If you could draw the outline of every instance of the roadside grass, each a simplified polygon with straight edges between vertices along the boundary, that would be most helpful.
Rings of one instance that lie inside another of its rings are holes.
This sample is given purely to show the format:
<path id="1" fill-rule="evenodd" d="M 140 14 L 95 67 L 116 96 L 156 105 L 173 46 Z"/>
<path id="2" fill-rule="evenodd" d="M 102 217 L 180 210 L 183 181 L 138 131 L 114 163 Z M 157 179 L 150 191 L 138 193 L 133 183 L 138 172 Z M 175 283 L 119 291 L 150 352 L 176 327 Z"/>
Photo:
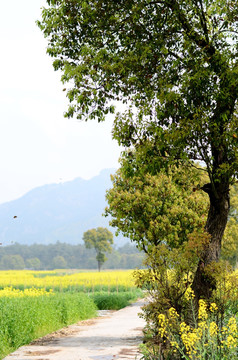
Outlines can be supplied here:
<path id="1" fill-rule="evenodd" d="M 60 275 L 56 272 L 37 272 L 10 271 L 6 272 L 0 272 L 0 360 L 21 346 L 29 343 L 38 338 L 84 319 L 88 319 L 97 316 L 97 310 L 118 310 L 128 305 L 139 297 L 143 297 L 143 292 L 135 286 L 131 276 L 132 272 L 118 271 L 98 274 L 94 272 L 88 273 L 74 273 L 69 275 L 61 272 Z"/>
<path id="2" fill-rule="evenodd" d="M 33 296 L 20 296 L 8 297 L 6 296 L 0 297 L 0 359 L 2 359 L 8 354 L 12 352 L 21 346 L 47 334 L 79 321 L 97 316 L 97 310 L 118 310 L 129 305 L 130 303 L 143 296 L 142 291 L 138 290 L 133 291 L 108 293 L 109 292 L 97 292 L 86 294 L 78 292 L 69 292 L 49 293 L 49 295 Z"/>
<path id="3" fill-rule="evenodd" d="M 0 359 L 19 347 L 47 334 L 73 323 L 96 316 L 97 312 L 97 307 L 91 298 L 85 294 L 79 293 L 66 294 L 62 293 L 54 293 L 49 296 L 45 296 L 27 297 L 29 296 L 11 298 L 5 297 L 0 298 Z"/>
<path id="4" fill-rule="evenodd" d="M 96 292 L 88 296 L 93 299 L 94 302 L 99 310 L 119 310 L 127 306 L 132 302 L 137 300 L 139 298 L 143 297 L 143 295 L 142 291 L 138 289 L 138 290 L 123 292 L 116 293 Z"/>

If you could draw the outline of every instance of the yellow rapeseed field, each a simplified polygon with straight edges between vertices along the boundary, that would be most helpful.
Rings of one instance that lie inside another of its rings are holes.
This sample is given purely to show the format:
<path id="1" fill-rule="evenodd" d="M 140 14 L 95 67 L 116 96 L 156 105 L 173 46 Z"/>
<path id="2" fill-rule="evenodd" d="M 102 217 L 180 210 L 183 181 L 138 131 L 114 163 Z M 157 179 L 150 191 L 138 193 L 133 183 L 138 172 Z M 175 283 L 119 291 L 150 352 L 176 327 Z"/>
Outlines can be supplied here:
<path id="1" fill-rule="evenodd" d="M 87 319 L 96 316 L 97 309 L 114 309 L 116 310 L 128 305 L 132 301 L 136 300 L 141 294 L 136 287 L 132 275 L 134 271 L 107 271 L 97 272 L 87 271 L 87 272 L 68 270 L 40 271 L 21 270 L 15 271 L 0 271 L 0 307 L 1 311 L 0 322 L 0 359 L 16 349 L 20 346 L 29 342 L 46 334 L 83 319 Z"/>
<path id="2" fill-rule="evenodd" d="M 53 290 L 47 291 L 45 289 L 41 288 L 40 289 L 32 287 L 33 288 L 27 288 L 23 290 L 13 288 L 11 285 L 10 287 L 6 287 L 2 290 L 0 290 L 0 298 L 3 297 L 13 298 L 16 297 L 24 297 L 26 296 L 31 297 L 48 296 L 52 294 L 53 294 Z"/>
<path id="3" fill-rule="evenodd" d="M 12 287 L 16 288 L 20 287 L 21 289 L 33 287 L 36 288 L 45 288 L 50 289 L 58 288 L 62 289 L 78 288 L 87 290 L 89 289 L 94 290 L 94 288 L 107 290 L 123 287 L 128 290 L 135 286 L 134 280 L 132 275 L 133 271 L 132 270 L 120 271 L 87 272 L 81 272 L 69 273 L 55 270 L 51 271 L 10 270 L 8 271 L 0 271 L 0 288 Z"/>

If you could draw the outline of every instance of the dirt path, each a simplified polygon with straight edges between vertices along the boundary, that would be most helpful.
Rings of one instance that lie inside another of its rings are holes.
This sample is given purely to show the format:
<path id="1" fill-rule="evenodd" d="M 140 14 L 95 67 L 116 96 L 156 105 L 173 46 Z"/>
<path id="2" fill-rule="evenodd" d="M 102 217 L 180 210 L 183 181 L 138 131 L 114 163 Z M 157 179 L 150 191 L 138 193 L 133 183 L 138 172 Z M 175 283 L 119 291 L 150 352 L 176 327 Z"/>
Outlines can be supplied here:
<path id="1" fill-rule="evenodd" d="M 104 316 L 93 319 L 80 322 L 78 324 L 72 325 L 57 332 L 35 341 L 29 345 L 21 347 L 18 350 L 4 358 L 4 360 L 97 360 L 135 359 L 139 359 L 138 345 L 142 342 L 142 330 L 145 324 L 144 320 L 138 317 L 138 313 L 141 311 L 142 301 L 138 301 L 132 305 L 118 311 L 112 312 Z"/>

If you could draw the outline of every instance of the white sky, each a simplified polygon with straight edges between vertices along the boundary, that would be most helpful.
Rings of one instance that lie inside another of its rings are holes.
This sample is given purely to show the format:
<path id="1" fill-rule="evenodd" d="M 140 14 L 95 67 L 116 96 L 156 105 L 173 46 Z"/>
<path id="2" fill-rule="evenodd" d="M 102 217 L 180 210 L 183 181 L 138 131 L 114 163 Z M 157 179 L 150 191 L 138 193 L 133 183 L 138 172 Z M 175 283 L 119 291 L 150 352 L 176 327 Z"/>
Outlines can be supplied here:
<path id="1" fill-rule="evenodd" d="M 65 119 L 62 114 L 67 108 L 67 100 L 65 94 L 62 90 L 64 86 L 60 81 L 60 74 L 53 71 L 52 60 L 46 53 L 47 43 L 35 22 L 40 16 L 41 12 L 40 8 L 46 4 L 45 0 L 12 0 L 10 1 L 1 1 L 0 16 L 0 47 L 1 51 L 0 62 L 1 79 L 0 84 L 0 203 L 12 200 L 21 196 L 32 188 L 49 183 L 68 181 L 77 177 L 90 178 L 98 174 L 101 169 L 118 167 L 118 158 L 120 154 L 120 150 L 116 142 L 111 140 L 111 120 L 99 124 L 95 121 L 85 123 L 74 120 Z"/>

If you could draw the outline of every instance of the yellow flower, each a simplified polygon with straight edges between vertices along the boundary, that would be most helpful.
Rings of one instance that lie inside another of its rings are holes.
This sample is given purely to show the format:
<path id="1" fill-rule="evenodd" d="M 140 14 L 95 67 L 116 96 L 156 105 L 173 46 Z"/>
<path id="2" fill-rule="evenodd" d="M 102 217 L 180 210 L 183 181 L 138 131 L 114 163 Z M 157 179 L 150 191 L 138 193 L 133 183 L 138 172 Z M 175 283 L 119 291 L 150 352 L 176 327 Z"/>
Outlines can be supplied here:
<path id="1" fill-rule="evenodd" d="M 171 346 L 177 349 L 179 349 L 179 346 L 177 342 L 175 341 L 171 341 L 170 344 Z"/>
<path id="2" fill-rule="evenodd" d="M 200 332 L 201 333 L 205 330 L 207 329 L 207 322 L 205 321 L 199 321 L 198 325 L 198 329 Z"/>
<path id="3" fill-rule="evenodd" d="M 179 318 L 179 316 L 175 309 L 172 307 L 169 309 L 169 315 L 170 319 L 175 320 L 178 318 Z"/>
<path id="4" fill-rule="evenodd" d="M 188 329 L 190 329 L 191 330 L 189 326 L 187 326 L 185 332 L 182 332 L 181 335 L 181 339 L 185 347 L 187 352 L 191 355 L 191 354 L 195 354 L 197 351 L 196 347 L 196 343 L 199 341 L 199 337 L 196 332 L 197 331 L 190 331 L 190 333 Z"/>
<path id="5" fill-rule="evenodd" d="M 190 330 L 190 326 L 185 323 L 186 322 L 181 322 L 180 327 L 180 331 L 181 335 L 183 333 L 189 332 Z"/>
<path id="6" fill-rule="evenodd" d="M 237 341 L 232 335 L 228 335 L 227 339 L 226 340 L 225 342 L 224 340 L 224 344 L 226 344 L 228 348 L 236 348 L 237 346 Z"/>
<path id="7" fill-rule="evenodd" d="M 44 289 L 29 288 L 25 289 L 22 291 L 18 289 L 14 289 L 13 287 L 6 287 L 2 290 L 0 290 L 0 297 L 11 297 L 9 298 L 16 297 L 21 297 L 28 296 L 32 297 L 41 296 L 48 296 L 52 294 L 53 293 L 53 289 L 48 292 Z"/>
<path id="8" fill-rule="evenodd" d="M 234 334 L 237 333 L 237 326 L 236 319 L 235 317 L 231 317 L 228 322 L 227 326 L 230 332 Z"/>
<path id="9" fill-rule="evenodd" d="M 217 311 L 218 309 L 217 305 L 215 303 L 211 303 L 210 306 L 210 311 L 213 312 Z"/>
<path id="10" fill-rule="evenodd" d="M 8 271 L 1 271 L 0 284 L 3 287 L 11 286 L 15 287 L 21 285 L 24 287 L 48 288 L 49 287 L 53 288 L 56 287 L 65 288 L 74 287 L 88 289 L 94 288 L 95 286 L 107 288 L 109 290 L 113 287 L 117 287 L 122 286 L 128 289 L 135 287 L 135 281 L 133 277 L 133 271 L 131 270 L 110 271 L 96 272 L 81 272 L 75 273 L 69 272 L 61 275 L 61 272 L 53 271 L 40 271 L 22 270 L 14 271 L 10 270 Z"/>
<path id="11" fill-rule="evenodd" d="M 199 301 L 198 319 L 201 320 L 206 320 L 208 317 L 207 309 L 207 305 L 205 301 L 201 299 Z"/>
<path id="12" fill-rule="evenodd" d="M 209 332 L 210 336 L 215 337 L 217 334 L 219 330 L 217 324 L 215 322 L 211 322 L 209 328 Z"/>
<path id="13" fill-rule="evenodd" d="M 165 316 L 164 314 L 159 314 L 158 318 L 159 322 L 159 326 L 160 326 L 158 330 L 158 332 L 161 338 L 162 338 L 167 335 L 167 331 L 168 321 Z"/>
<path id="14" fill-rule="evenodd" d="M 159 322 L 160 324 L 165 322 L 166 320 L 166 318 L 164 314 L 159 314 L 158 316 Z"/>
<path id="15" fill-rule="evenodd" d="M 194 298 L 195 296 L 193 290 L 192 291 L 191 287 L 188 287 L 186 290 L 185 295 L 184 295 L 186 300 L 188 301 Z"/>

